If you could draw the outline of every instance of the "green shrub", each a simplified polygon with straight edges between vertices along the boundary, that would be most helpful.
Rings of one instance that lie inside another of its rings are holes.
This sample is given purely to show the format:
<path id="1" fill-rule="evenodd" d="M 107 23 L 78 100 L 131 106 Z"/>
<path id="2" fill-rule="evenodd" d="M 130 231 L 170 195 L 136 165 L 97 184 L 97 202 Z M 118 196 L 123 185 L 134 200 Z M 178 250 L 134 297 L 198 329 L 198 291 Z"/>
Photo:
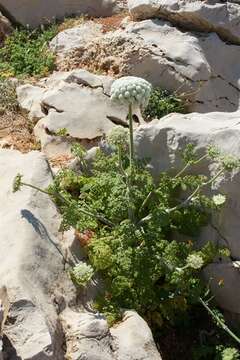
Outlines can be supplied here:
<path id="1" fill-rule="evenodd" d="M 148 106 L 145 109 L 143 114 L 146 120 L 151 120 L 155 118 L 159 119 L 168 114 L 171 113 L 175 112 L 180 113 L 184 113 L 186 112 L 186 108 L 183 102 L 180 97 L 178 97 L 175 95 L 166 90 L 164 90 L 160 88 L 155 88 L 152 92 Z"/>
<path id="2" fill-rule="evenodd" d="M 227 347 L 223 345 L 216 345 L 218 346 L 210 345 L 202 345 L 198 347 L 197 347 L 193 353 L 193 360 L 239 360 L 240 358 L 240 351 L 233 347 Z"/>
<path id="3" fill-rule="evenodd" d="M 0 77 L 19 76 L 43 76 L 54 69 L 55 58 L 48 48 L 48 42 L 55 36 L 57 29 L 55 25 L 45 30 L 41 30 L 39 29 L 32 31 L 24 29 L 17 29 L 9 36 L 5 40 L 3 47 L 0 48 Z"/>
<path id="4" fill-rule="evenodd" d="M 206 290 L 204 285 L 198 275 L 201 268 L 210 263 L 216 255 L 229 255 L 228 251 L 219 248 L 211 243 L 207 243 L 202 249 L 197 250 L 194 245 L 195 236 L 208 222 L 211 212 L 219 208 L 219 199 L 206 197 L 202 191 L 230 166 L 228 161 L 226 165 L 217 152 L 212 147 L 204 157 L 196 158 L 192 146 L 188 146 L 184 154 L 185 168 L 197 164 L 206 157 L 218 157 L 219 165 L 219 172 L 210 179 L 200 175 L 186 175 L 184 171 L 174 176 L 162 173 L 156 183 L 143 163 L 136 161 L 131 176 L 129 165 L 129 158 L 124 148 L 108 156 L 99 151 L 91 174 L 87 171 L 80 175 L 69 169 L 60 171 L 47 191 L 57 204 L 63 216 L 61 230 L 68 230 L 72 225 L 80 234 L 88 231 L 91 235 L 86 247 L 89 261 L 94 270 L 100 274 L 105 281 L 105 291 L 96 301 L 95 307 L 106 315 L 111 322 L 119 319 L 123 308 L 134 309 L 150 321 L 161 323 L 165 320 L 172 321 L 182 312 L 187 310 L 192 304 L 196 303 Z M 84 155 L 84 149 L 77 149 L 81 145 L 76 145 L 73 152 L 79 155 L 81 163 Z M 15 182 L 15 191 L 24 184 L 19 175 Z M 178 241 L 175 234 L 186 234 L 188 240 Z M 185 193 L 185 201 L 181 200 Z M 84 279 L 78 279 L 78 284 Z"/>
<path id="5" fill-rule="evenodd" d="M 161 173 L 158 179 L 154 179 L 146 166 L 146 161 L 137 159 L 134 151 L 132 102 L 139 100 L 138 104 L 143 104 L 148 96 L 148 85 L 136 78 L 119 81 L 113 89 L 113 97 L 129 105 L 129 130 L 121 127 L 115 127 L 106 139 L 110 148 L 107 155 L 99 149 L 90 167 L 86 160 L 86 152 L 78 143 L 73 146 L 72 152 L 79 161 L 81 172 L 68 169 L 61 170 L 55 177 L 52 184 L 45 190 L 24 182 L 21 173 L 16 176 L 13 186 L 14 193 L 24 186 L 28 186 L 49 195 L 57 205 L 62 215 L 61 231 L 66 231 L 71 227 L 75 228 L 81 244 L 85 247 L 88 264 L 77 263 L 70 271 L 70 275 L 76 286 L 86 286 L 97 273 L 104 281 L 105 285 L 95 302 L 95 309 L 105 314 L 110 323 L 120 319 L 124 309 L 134 309 L 148 320 L 151 325 L 161 326 L 165 321 L 173 322 L 196 303 L 201 303 L 221 328 L 239 343 L 240 341 L 223 322 L 220 316 L 209 307 L 209 288 L 204 284 L 199 275 L 201 270 L 218 256 L 230 256 L 230 251 L 208 241 L 202 248 L 196 248 L 195 239 L 202 227 L 207 225 L 213 213 L 219 210 L 224 205 L 226 198 L 224 194 L 206 195 L 206 191 L 226 171 L 232 172 L 240 166 L 240 160 L 228 156 L 224 156 L 212 146 L 207 149 L 206 154 L 198 156 L 193 145 L 189 144 L 182 154 L 183 163 L 181 171 L 175 174 Z M 196 166 L 204 160 L 213 161 L 215 173 L 208 176 L 198 175 L 189 175 L 189 167 Z"/>

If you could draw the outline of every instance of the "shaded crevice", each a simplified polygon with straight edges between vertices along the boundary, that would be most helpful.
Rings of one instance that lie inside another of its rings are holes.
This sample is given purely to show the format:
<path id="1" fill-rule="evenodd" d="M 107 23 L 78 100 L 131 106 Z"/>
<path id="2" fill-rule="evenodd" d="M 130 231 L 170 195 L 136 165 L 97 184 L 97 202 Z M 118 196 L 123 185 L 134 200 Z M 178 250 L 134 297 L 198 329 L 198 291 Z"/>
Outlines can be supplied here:
<path id="1" fill-rule="evenodd" d="M 48 103 L 43 102 L 42 101 L 40 105 L 41 107 L 41 111 L 46 115 L 48 115 L 50 110 L 52 109 L 56 111 L 58 113 L 63 113 L 64 111 L 64 110 L 56 108 L 55 106 L 47 104 Z"/>
<path id="2" fill-rule="evenodd" d="M 4 17 L 5 16 L 11 23 L 11 24 L 17 27 L 18 25 L 18 27 L 22 26 L 10 12 L 0 3 L 0 11 Z"/>
<path id="3" fill-rule="evenodd" d="M 9 338 L 5 335 L 4 334 L 2 339 L 3 345 L 3 359 L 6 360 L 23 360 L 22 358 L 17 355 L 17 352 L 15 348 Z"/>

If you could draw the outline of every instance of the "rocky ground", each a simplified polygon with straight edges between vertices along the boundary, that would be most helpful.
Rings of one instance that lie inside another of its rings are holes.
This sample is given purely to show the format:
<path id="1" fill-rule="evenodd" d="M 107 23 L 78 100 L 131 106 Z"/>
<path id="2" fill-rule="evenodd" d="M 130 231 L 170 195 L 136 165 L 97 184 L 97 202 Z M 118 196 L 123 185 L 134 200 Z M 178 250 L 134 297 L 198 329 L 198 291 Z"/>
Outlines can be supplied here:
<path id="1" fill-rule="evenodd" d="M 139 157 L 152 159 L 148 165 L 156 177 L 161 171 L 172 168 L 179 169 L 179 155 L 188 143 L 193 143 L 200 152 L 204 152 L 210 143 L 216 145 L 226 153 L 239 157 L 240 105 L 240 5 L 238 1 L 136 0 L 120 1 L 115 2 L 110 0 L 92 1 L 92 7 L 86 7 L 84 0 L 77 8 L 77 1 L 72 1 L 67 10 L 63 0 L 48 7 L 44 2 L 37 2 L 38 14 L 34 13 L 28 1 L 18 9 L 14 0 L 1 0 L 0 41 L 13 31 L 15 23 L 39 25 L 48 11 L 48 17 L 56 16 L 60 19 L 70 14 L 88 13 L 89 17 L 74 18 L 60 25 L 58 33 L 48 46 L 56 55 L 56 70 L 47 77 L 15 80 L 17 96 L 17 109 L 0 111 L 0 245 L 0 286 L 0 360 L 61 360 L 65 359 L 74 360 L 173 360 L 170 353 L 175 343 L 174 331 L 156 345 L 147 323 L 134 311 L 127 311 L 122 322 L 110 328 L 102 316 L 89 311 L 87 297 L 92 295 L 96 290 L 94 286 L 89 290 L 90 295 L 77 292 L 64 270 L 67 255 L 70 248 L 80 260 L 83 256 L 81 250 L 76 250 L 76 238 L 72 230 L 62 235 L 58 231 L 60 216 L 56 208 L 48 198 L 32 189 L 26 189 L 14 195 L 11 189 L 12 180 L 17 173 L 21 173 L 30 182 L 45 188 L 51 181 L 54 173 L 61 167 L 73 162 L 70 150 L 72 143 L 78 142 L 90 151 L 117 125 L 126 126 L 127 111 L 124 106 L 114 106 L 110 100 L 110 87 L 115 78 L 125 75 L 131 75 L 143 77 L 155 86 L 159 86 L 178 94 L 187 104 L 188 114 L 171 114 L 161 119 L 146 123 L 139 108 L 134 109 L 135 121 L 135 140 L 136 152 Z M 220 219 L 216 219 L 216 224 L 205 228 L 198 240 L 201 245 L 208 239 L 216 243 L 227 244 L 231 251 L 231 257 L 224 259 L 219 258 L 205 270 L 203 275 L 207 282 L 211 277 L 211 287 L 218 304 L 232 318 L 239 320 L 240 309 L 239 272 L 239 227 L 240 205 L 239 190 L 240 174 L 237 170 L 233 175 L 221 177 L 216 185 L 211 190 L 213 194 L 218 190 L 228 195 L 228 199 Z M 207 175 L 214 171 L 208 163 L 204 163 L 200 173 Z M 224 281 L 225 287 L 218 286 L 220 280 Z M 65 128 L 67 133 L 59 134 Z"/>

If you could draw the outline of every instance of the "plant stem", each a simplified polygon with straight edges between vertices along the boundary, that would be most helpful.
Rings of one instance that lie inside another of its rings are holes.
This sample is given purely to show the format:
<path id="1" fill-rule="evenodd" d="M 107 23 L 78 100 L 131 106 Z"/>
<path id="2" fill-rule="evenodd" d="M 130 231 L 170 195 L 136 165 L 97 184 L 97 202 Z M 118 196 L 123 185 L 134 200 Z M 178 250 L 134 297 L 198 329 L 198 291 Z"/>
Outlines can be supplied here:
<path id="1" fill-rule="evenodd" d="M 205 301 L 201 298 L 199 298 L 199 300 L 200 302 L 209 313 L 217 322 L 222 328 L 225 331 L 238 343 L 240 344 L 240 338 L 232 332 L 224 322 L 213 312 Z"/>
<path id="2" fill-rule="evenodd" d="M 224 171 L 224 169 L 221 169 L 215 176 L 206 182 L 201 185 L 198 186 L 189 197 L 180 204 L 168 210 L 169 213 L 184 207 L 197 195 L 202 188 L 207 186 L 213 183 Z"/>
<path id="3" fill-rule="evenodd" d="M 128 118 L 129 120 L 129 154 L 130 168 L 130 172 L 129 176 L 126 177 L 127 186 L 128 190 L 128 201 L 129 199 L 128 212 L 129 218 L 133 223 L 135 217 L 133 208 L 132 189 L 132 183 L 134 172 L 134 149 L 133 130 L 133 120 L 132 103 L 130 103 L 129 106 Z"/>
<path id="4" fill-rule="evenodd" d="M 129 121 L 129 138 L 130 160 L 130 176 L 132 175 L 134 166 L 134 148 L 133 131 L 133 116 L 132 109 L 132 105 L 130 102 L 129 107 L 129 115 L 128 113 Z"/>
<path id="5" fill-rule="evenodd" d="M 124 170 L 122 162 L 122 151 L 121 146 L 118 146 L 118 161 L 119 169 L 121 174 L 125 179 L 127 176 L 127 175 Z"/>
<path id="6" fill-rule="evenodd" d="M 175 211 L 184 207 L 199 193 L 201 189 L 213 183 L 225 170 L 223 169 L 221 169 L 218 173 L 209 180 L 201 185 L 198 186 L 188 198 L 178 205 L 172 208 L 168 209 L 167 210 L 168 213 Z M 148 221 L 151 220 L 152 216 L 152 214 L 148 214 L 147 216 L 143 218 L 139 221 L 139 225 L 143 224 L 143 223 Z"/>
<path id="7" fill-rule="evenodd" d="M 193 165 L 196 165 L 202 161 L 206 158 L 207 158 L 208 154 L 205 154 L 193 163 L 189 162 L 183 167 L 183 169 L 179 171 L 175 177 L 176 178 L 181 176 L 187 169 Z"/>
<path id="8" fill-rule="evenodd" d="M 51 193 L 36 186 L 27 183 L 21 182 L 21 185 L 24 186 L 29 187 L 33 189 L 43 193 L 49 196 L 50 197 L 55 196 L 60 200 L 65 203 L 69 205 L 71 205 L 71 202 L 66 199 L 60 194 L 56 192 L 55 193 Z M 91 217 L 95 218 L 104 224 L 110 226 L 110 227 L 114 227 L 114 224 L 103 216 L 98 214 L 95 214 L 91 212 L 85 210 L 81 208 L 79 208 L 79 211 L 88 216 Z"/>
<path id="9" fill-rule="evenodd" d="M 148 203 L 154 193 L 154 190 L 151 190 L 146 197 L 141 206 L 139 210 L 139 214 L 141 214 L 141 213 L 144 209 Z"/>

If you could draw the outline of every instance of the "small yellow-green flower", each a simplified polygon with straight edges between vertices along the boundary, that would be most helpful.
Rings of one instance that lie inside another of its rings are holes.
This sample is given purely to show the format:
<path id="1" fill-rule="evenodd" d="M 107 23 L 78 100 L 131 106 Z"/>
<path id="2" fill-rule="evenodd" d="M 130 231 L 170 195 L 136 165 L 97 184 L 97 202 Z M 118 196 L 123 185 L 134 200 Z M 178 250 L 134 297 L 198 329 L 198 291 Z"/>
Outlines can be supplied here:
<path id="1" fill-rule="evenodd" d="M 94 274 L 94 270 L 91 265 L 87 265 L 85 262 L 80 262 L 70 270 L 70 274 L 73 282 L 78 285 L 81 286 L 86 286 L 92 278 Z"/>
<path id="2" fill-rule="evenodd" d="M 107 141 L 110 145 L 123 147 L 127 146 L 129 133 L 128 129 L 121 126 L 115 126 L 108 135 L 107 137 Z"/>
<path id="3" fill-rule="evenodd" d="M 202 268 L 204 264 L 204 260 L 203 260 L 202 256 L 201 256 L 198 254 L 190 254 L 187 258 L 187 266 L 196 270 L 200 269 Z"/>

